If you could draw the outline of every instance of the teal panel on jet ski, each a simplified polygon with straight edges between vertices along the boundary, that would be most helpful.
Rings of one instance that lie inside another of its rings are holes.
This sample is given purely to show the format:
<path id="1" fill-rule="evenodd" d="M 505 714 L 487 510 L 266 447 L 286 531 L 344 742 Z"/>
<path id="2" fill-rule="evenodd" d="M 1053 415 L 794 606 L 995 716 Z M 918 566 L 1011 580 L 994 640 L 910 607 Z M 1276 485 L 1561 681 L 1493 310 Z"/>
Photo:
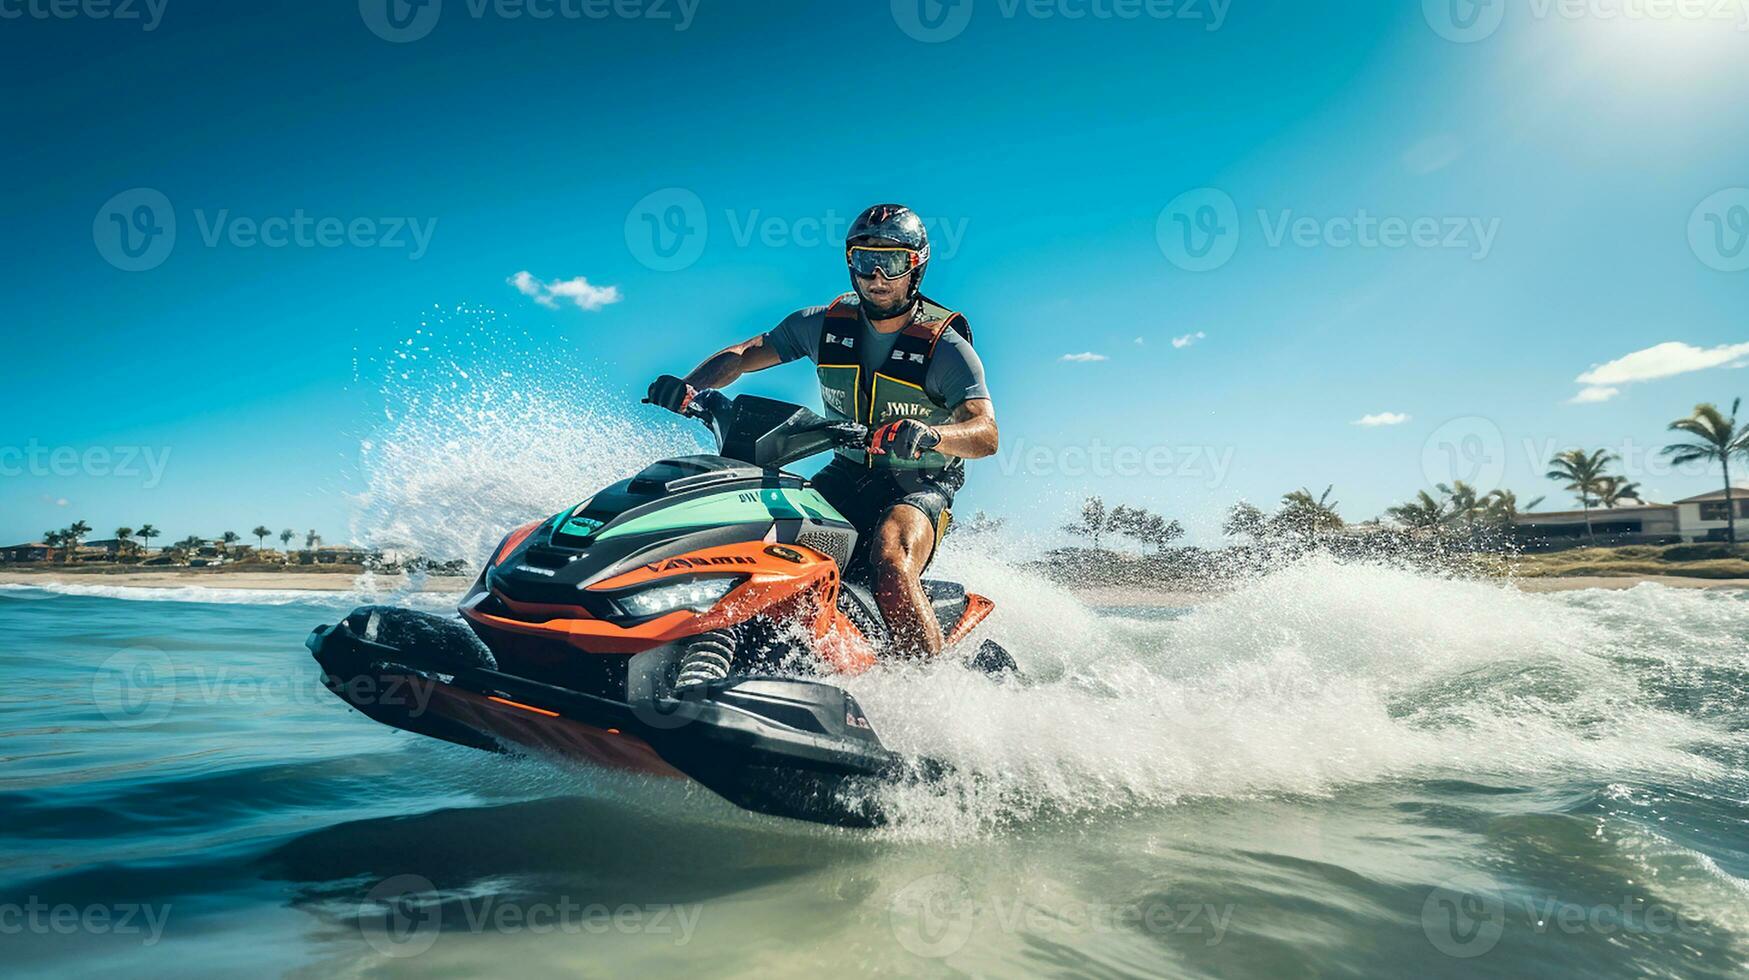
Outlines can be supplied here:
<path id="1" fill-rule="evenodd" d="M 626 534 L 645 533 L 694 527 L 710 527 L 784 519 L 809 518 L 847 523 L 845 519 L 814 489 L 765 488 L 757 490 L 736 490 L 678 503 L 625 522 L 613 524 L 596 537 L 599 541 Z"/>

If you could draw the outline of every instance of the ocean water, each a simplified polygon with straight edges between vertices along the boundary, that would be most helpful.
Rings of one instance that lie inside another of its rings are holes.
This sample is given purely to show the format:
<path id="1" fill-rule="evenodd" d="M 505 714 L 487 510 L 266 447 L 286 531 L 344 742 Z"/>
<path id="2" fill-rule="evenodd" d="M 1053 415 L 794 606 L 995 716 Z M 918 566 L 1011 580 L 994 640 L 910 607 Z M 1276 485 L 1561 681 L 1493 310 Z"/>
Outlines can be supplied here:
<path id="1" fill-rule="evenodd" d="M 1543 595 L 1384 567 L 1305 560 L 1190 610 L 1092 609 L 1004 558 L 1027 543 L 949 535 L 937 574 L 965 581 L 999 603 L 984 631 L 1012 649 L 1033 684 L 999 684 L 951 664 L 885 668 L 847 682 L 886 743 L 952 761 L 955 779 L 893 800 L 902 819 L 878 831 L 848 831 L 747 814 L 696 787 L 473 752 L 382 727 L 349 710 L 321 687 L 303 637 L 366 600 L 444 609 L 447 596 L 327 593 L 0 586 L 0 972 L 6 976 L 949 975 L 1261 977 L 1737 977 L 1749 972 L 1749 652 L 1749 596 L 1658 588 Z M 359 460 L 351 538 L 481 561 L 506 528 L 551 513 L 657 457 L 703 447 L 696 432 L 582 385 L 572 352 L 542 350 L 492 310 L 431 310 L 392 348 L 360 358 Z"/>
<path id="2" fill-rule="evenodd" d="M 370 595 L 0 587 L 4 724 L 0 729 L 0 933 L 8 976 L 411 975 L 869 974 L 982 975 L 1735 977 L 1749 970 L 1749 830 L 1745 824 L 1749 604 L 1744 595 L 1661 588 L 1540 595 L 1381 567 L 1307 561 L 1190 610 L 1093 610 L 1021 571 L 960 555 L 945 570 L 976 583 L 1001 605 L 988 630 L 1008 642 L 1035 683 L 1006 686 L 948 664 L 877 671 L 848 683 L 890 745 L 946 757 L 962 773 L 947 785 L 901 797 L 902 820 L 880 831 L 844 831 L 747 814 L 695 787 L 483 754 L 390 730 L 351 712 L 319 686 L 302 637 Z"/>

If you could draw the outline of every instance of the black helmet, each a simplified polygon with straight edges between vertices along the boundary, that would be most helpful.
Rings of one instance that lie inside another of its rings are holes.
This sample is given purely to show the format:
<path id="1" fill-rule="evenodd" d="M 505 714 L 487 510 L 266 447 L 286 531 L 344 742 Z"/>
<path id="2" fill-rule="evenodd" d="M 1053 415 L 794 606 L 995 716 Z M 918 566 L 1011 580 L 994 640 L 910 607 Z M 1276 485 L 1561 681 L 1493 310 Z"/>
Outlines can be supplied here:
<path id="1" fill-rule="evenodd" d="M 862 294 L 855 275 L 851 276 L 853 288 L 863 300 L 871 319 L 884 319 L 901 314 L 916 301 L 930 256 L 930 247 L 924 222 L 910 208 L 895 204 L 878 204 L 862 212 L 851 225 L 846 237 L 846 247 L 879 241 L 891 243 L 918 252 L 918 258 L 904 306 L 889 310 L 874 308 Z"/>

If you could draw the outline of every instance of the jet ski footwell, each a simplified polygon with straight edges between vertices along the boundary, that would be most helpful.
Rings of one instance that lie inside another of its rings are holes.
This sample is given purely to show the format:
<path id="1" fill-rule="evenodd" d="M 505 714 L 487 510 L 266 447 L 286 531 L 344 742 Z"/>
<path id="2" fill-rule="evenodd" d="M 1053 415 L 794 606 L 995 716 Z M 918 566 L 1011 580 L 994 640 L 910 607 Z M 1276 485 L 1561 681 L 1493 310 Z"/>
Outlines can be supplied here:
<path id="1" fill-rule="evenodd" d="M 866 827 L 886 823 L 880 790 L 893 784 L 938 778 L 943 767 L 929 760 L 909 759 L 885 749 L 854 699 L 840 688 L 804 679 L 770 676 L 740 676 L 629 701 L 620 701 L 505 673 L 463 622 L 411 611 L 363 607 L 338 624 L 320 626 L 306 639 L 329 690 L 374 720 L 398 728 L 493 752 L 516 748 L 657 776 L 690 778 L 741 807 L 768 814 L 843 826 Z M 394 630 L 378 630 L 384 614 L 394 615 Z M 414 642 L 385 643 L 383 633 Z"/>

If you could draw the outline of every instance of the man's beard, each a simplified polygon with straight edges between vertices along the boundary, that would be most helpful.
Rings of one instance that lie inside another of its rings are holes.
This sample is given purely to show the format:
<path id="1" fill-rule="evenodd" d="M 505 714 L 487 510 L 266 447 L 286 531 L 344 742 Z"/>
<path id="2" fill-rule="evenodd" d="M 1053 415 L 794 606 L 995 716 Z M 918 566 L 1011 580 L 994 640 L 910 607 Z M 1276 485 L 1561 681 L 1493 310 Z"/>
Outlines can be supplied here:
<path id="1" fill-rule="evenodd" d="M 914 302 L 908 290 L 903 291 L 887 306 L 880 305 L 861 289 L 853 276 L 853 287 L 861 300 L 865 315 L 871 320 L 880 320 L 889 319 L 902 315 L 910 309 Z"/>

